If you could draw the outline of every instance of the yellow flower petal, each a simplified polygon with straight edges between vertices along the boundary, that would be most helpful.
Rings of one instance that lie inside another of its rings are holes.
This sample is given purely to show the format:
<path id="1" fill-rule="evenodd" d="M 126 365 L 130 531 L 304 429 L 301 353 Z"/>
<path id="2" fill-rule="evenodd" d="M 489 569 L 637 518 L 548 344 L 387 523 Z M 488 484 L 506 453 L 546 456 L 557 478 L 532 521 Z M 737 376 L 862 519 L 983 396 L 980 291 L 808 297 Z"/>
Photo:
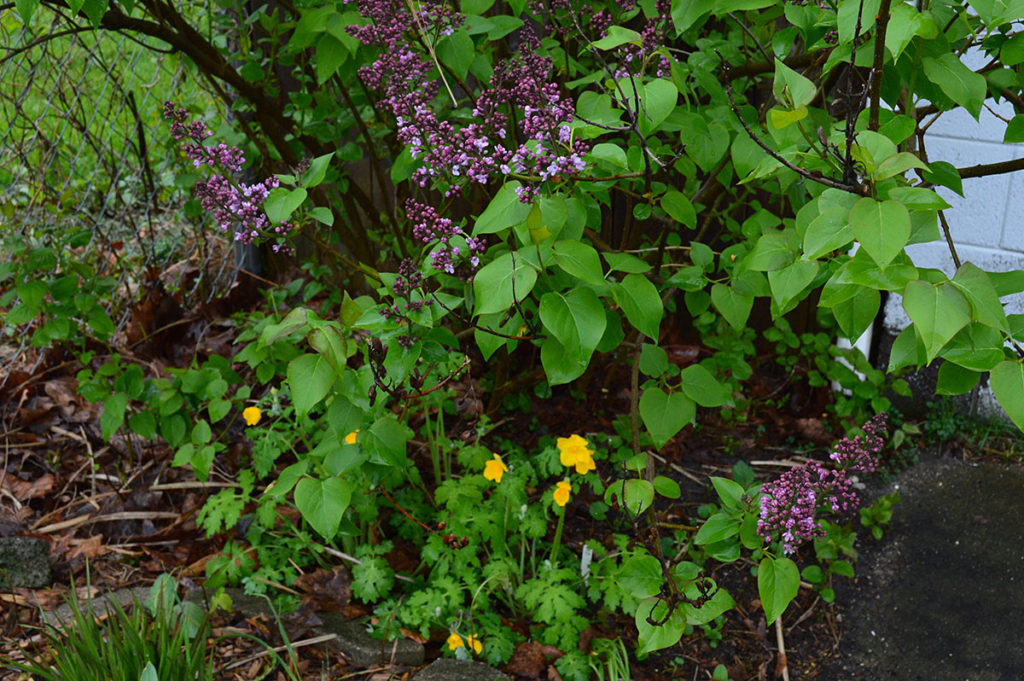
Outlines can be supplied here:
<path id="1" fill-rule="evenodd" d="M 561 507 L 563 507 L 568 503 L 572 489 L 571 484 L 567 481 L 564 480 L 557 483 L 553 496 L 555 503 Z"/>
<path id="2" fill-rule="evenodd" d="M 497 483 L 501 482 L 502 477 L 508 470 L 507 466 L 502 461 L 499 455 L 493 453 L 493 459 L 487 462 L 484 469 L 484 477 Z"/>
<path id="3" fill-rule="evenodd" d="M 248 426 L 254 426 L 261 420 L 261 412 L 259 408 L 251 406 L 244 409 L 242 413 L 243 418 Z"/>
<path id="4" fill-rule="evenodd" d="M 467 639 L 467 643 L 468 647 L 473 649 L 476 654 L 481 654 L 483 645 L 476 635 L 470 635 Z"/>
<path id="5" fill-rule="evenodd" d="M 556 445 L 560 453 L 560 462 L 563 466 L 568 467 L 576 466 L 582 460 L 592 459 L 592 452 L 589 448 L 588 441 L 578 435 L 574 434 L 567 438 L 557 438 Z"/>
<path id="6" fill-rule="evenodd" d="M 358 428 L 354 431 L 349 433 L 345 436 L 344 440 L 346 444 L 355 444 L 357 440 L 357 435 L 360 431 Z"/>
<path id="7" fill-rule="evenodd" d="M 452 632 L 447 640 L 447 644 L 449 649 L 453 651 L 460 647 L 464 647 L 464 642 L 462 638 L 456 632 Z"/>
<path id="8" fill-rule="evenodd" d="M 577 473 L 584 476 L 588 471 L 596 470 L 596 465 L 589 450 L 587 450 L 585 455 L 581 456 L 576 460 L 575 465 Z"/>

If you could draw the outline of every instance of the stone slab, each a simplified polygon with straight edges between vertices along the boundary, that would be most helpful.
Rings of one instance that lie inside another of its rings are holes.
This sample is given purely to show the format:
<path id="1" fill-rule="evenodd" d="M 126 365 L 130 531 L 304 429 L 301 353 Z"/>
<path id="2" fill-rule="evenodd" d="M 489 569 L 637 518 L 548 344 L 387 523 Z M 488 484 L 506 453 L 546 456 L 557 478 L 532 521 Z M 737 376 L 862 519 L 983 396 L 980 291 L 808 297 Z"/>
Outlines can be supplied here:
<path id="1" fill-rule="evenodd" d="M 0 590 L 15 588 L 40 588 L 50 584 L 52 577 L 49 556 L 49 545 L 46 540 L 34 537 L 15 537 L 0 538 Z"/>
<path id="2" fill-rule="evenodd" d="M 417 666 L 423 664 L 425 657 L 424 647 L 417 642 L 409 639 L 401 639 L 394 641 L 383 641 L 370 638 L 362 622 L 345 620 L 343 616 L 337 613 L 322 612 L 318 614 L 323 623 L 317 630 L 318 634 L 336 634 L 337 638 L 329 643 L 336 647 L 358 665 L 366 668 L 384 664 L 391 664 L 405 666 Z"/>
<path id="3" fill-rule="evenodd" d="M 459 660 L 447 658 L 437 660 L 421 670 L 413 677 L 413 681 L 508 681 L 509 677 L 486 664 L 475 660 Z"/>
<path id="4" fill-rule="evenodd" d="M 130 610 L 136 603 L 141 604 L 149 597 L 150 587 L 134 587 L 120 589 L 102 594 L 92 598 L 82 600 L 78 605 L 80 612 L 91 613 L 95 618 L 104 617 L 115 610 L 117 606 L 126 611 Z M 65 602 L 52 611 L 42 613 L 43 622 L 61 628 L 74 622 L 74 610 L 70 604 Z"/>
<path id="5" fill-rule="evenodd" d="M 328 643 L 350 658 L 355 664 L 367 668 L 384 664 L 393 664 L 403 666 L 418 666 L 423 664 L 425 657 L 424 647 L 416 641 L 404 639 L 389 642 L 370 638 L 363 623 L 358 621 L 349 621 L 339 614 L 331 612 L 317 612 L 322 624 L 314 629 L 317 635 L 334 634 L 338 637 Z M 225 592 L 232 598 L 232 609 L 247 616 L 261 615 L 273 619 L 275 614 L 265 598 L 245 594 L 241 588 L 226 588 Z M 185 595 L 185 600 L 206 604 L 207 599 L 202 589 L 193 589 Z"/>

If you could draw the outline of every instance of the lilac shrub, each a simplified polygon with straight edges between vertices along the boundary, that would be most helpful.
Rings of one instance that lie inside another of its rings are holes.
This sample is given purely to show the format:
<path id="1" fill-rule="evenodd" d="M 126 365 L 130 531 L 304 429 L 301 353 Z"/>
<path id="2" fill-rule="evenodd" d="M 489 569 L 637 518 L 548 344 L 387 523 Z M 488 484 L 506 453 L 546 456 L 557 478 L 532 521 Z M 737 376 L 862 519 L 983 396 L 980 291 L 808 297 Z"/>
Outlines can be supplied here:
<path id="1" fill-rule="evenodd" d="M 869 474 L 877 470 L 878 454 L 883 447 L 887 426 L 885 413 L 880 413 L 865 423 L 862 429 L 865 434 L 839 440 L 830 454 L 830 466 L 814 460 L 788 471 L 775 480 L 764 485 L 757 533 L 770 542 L 777 533 L 781 535 L 783 552 L 791 555 L 804 541 L 825 536 L 824 531 L 815 515 L 820 507 L 836 513 L 855 509 L 859 502 L 851 476 L 854 473 Z"/>
<path id="2" fill-rule="evenodd" d="M 260 182 L 248 184 L 233 181 L 228 175 L 216 173 L 209 180 L 196 182 L 195 191 L 204 211 L 213 218 L 222 232 L 232 231 L 234 240 L 247 245 L 266 240 L 273 240 L 272 251 L 288 254 L 295 252 L 292 248 L 282 241 L 295 231 L 295 226 L 285 221 L 273 226 L 262 207 L 270 191 L 280 186 L 279 180 L 272 176 Z M 182 142 L 183 151 L 198 171 L 204 166 L 234 174 L 240 173 L 245 162 L 243 152 L 238 148 L 224 144 L 208 145 L 203 142 L 213 134 L 201 120 L 190 121 L 188 112 L 168 101 L 164 103 L 163 115 L 170 123 L 171 136 Z"/>

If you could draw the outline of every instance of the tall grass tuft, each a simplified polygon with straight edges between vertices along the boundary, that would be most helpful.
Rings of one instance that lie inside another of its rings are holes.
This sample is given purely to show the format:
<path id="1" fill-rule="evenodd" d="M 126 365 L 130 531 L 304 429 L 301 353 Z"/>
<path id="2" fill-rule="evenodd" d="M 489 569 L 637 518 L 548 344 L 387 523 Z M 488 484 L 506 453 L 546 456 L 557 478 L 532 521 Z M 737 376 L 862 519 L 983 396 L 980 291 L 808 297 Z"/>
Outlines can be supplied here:
<path id="1" fill-rule="evenodd" d="M 46 625 L 45 633 L 48 651 L 44 658 L 27 663 L 6 661 L 10 666 L 30 674 L 42 681 L 190 681 L 213 681 L 213 665 L 208 643 L 210 632 L 209 617 L 200 606 L 178 600 L 173 578 L 164 574 L 154 585 L 146 604 L 134 603 L 129 612 L 113 601 L 107 606 L 106 617 L 97 617 L 95 605 L 83 607 L 72 588 L 69 601 L 74 617 L 60 626 Z"/>

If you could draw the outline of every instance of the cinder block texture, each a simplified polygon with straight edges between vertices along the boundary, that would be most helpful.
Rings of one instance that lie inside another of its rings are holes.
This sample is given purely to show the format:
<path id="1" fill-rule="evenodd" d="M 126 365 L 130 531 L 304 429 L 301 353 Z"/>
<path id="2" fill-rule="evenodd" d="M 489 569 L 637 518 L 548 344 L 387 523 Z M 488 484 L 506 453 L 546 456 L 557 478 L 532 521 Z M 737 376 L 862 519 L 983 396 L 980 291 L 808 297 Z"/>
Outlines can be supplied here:
<path id="1" fill-rule="evenodd" d="M 1007 175 L 1011 181 L 1009 189 L 1009 198 L 1003 224 L 1003 234 L 1000 246 L 1007 251 L 1018 252 L 1024 252 L 1024 171 Z M 1019 156 L 1024 155 L 1024 150 L 1018 150 Z"/>
<path id="2" fill-rule="evenodd" d="M 1024 253 L 995 248 L 988 248 L 963 244 L 957 244 L 957 252 L 962 262 L 970 262 L 984 270 L 992 272 L 1004 272 L 1024 268 Z M 908 247 L 907 252 L 917 267 L 940 269 L 950 277 L 956 272 L 948 247 L 944 241 L 924 244 L 916 244 Z M 886 328 L 897 332 L 909 325 L 910 321 L 902 306 L 902 296 L 897 293 L 889 293 L 884 309 L 884 319 Z M 1003 299 L 1008 314 L 1024 314 L 1024 294 L 1017 294 Z"/>
<path id="3" fill-rule="evenodd" d="M 977 141 L 1002 142 L 1006 125 L 999 117 L 1012 118 L 1014 114 L 1013 105 L 1004 99 L 998 105 L 994 100 L 988 99 L 977 120 L 965 109 L 958 108 L 941 114 L 936 122 L 929 127 L 927 135 L 929 138 L 933 136 Z M 926 118 L 925 123 L 930 119 Z"/>
<path id="4" fill-rule="evenodd" d="M 946 214 L 955 243 L 1000 248 L 1003 242 L 1004 228 L 1014 174 L 1004 174 L 980 178 L 971 178 L 963 181 L 964 198 L 950 190 L 941 187 L 936 190 L 952 207 Z M 1013 145 L 942 138 L 936 138 L 928 140 L 929 161 L 946 161 L 959 168 L 1016 158 L 1019 152 Z"/>

